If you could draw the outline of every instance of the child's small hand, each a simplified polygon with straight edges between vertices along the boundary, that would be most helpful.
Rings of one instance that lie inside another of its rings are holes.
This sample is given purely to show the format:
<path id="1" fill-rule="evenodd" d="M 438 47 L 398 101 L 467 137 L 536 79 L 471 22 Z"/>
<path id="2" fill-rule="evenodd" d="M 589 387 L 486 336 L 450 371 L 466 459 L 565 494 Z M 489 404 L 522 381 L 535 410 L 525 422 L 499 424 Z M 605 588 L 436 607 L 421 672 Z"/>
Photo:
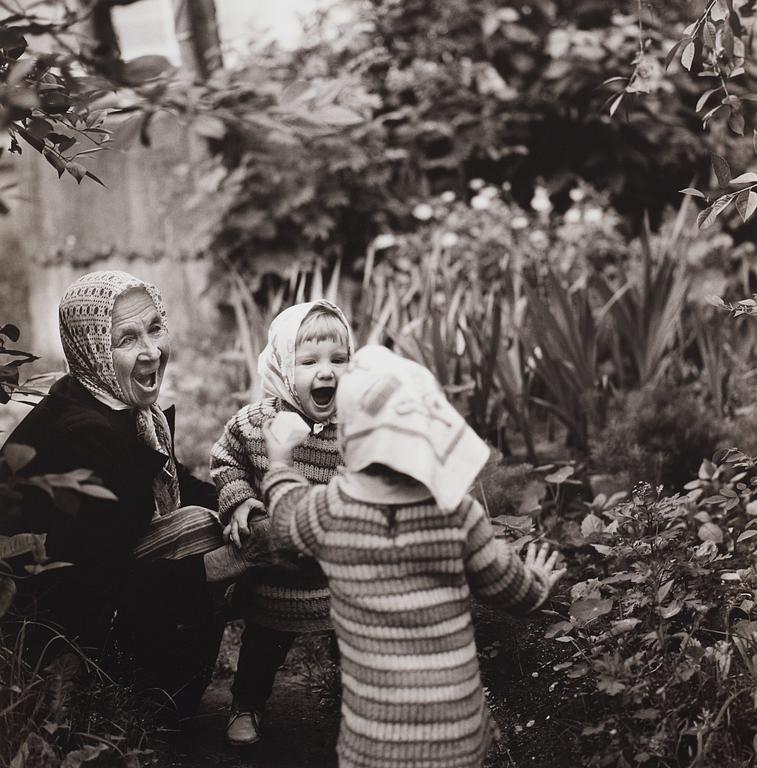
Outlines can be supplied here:
<path id="1" fill-rule="evenodd" d="M 261 503 L 249 498 L 247 501 L 243 502 L 233 511 L 228 525 L 224 529 L 223 534 L 225 542 L 231 540 L 238 548 L 242 548 L 244 539 L 250 536 L 249 520 L 251 512 L 259 513 L 261 509 Z"/>
<path id="2" fill-rule="evenodd" d="M 543 543 L 539 549 L 534 542 L 528 545 L 524 563 L 527 568 L 537 572 L 548 586 L 550 591 L 567 572 L 567 568 L 554 569 L 559 557 L 559 551 L 550 552 L 550 548 L 547 543 Z"/>
<path id="3" fill-rule="evenodd" d="M 281 412 L 261 426 L 268 456 L 270 462 L 292 463 L 292 451 L 308 437 L 309 430 L 303 420 L 289 412 Z M 290 426 L 289 421 L 295 422 Z M 302 429 L 298 423 L 302 423 Z"/>

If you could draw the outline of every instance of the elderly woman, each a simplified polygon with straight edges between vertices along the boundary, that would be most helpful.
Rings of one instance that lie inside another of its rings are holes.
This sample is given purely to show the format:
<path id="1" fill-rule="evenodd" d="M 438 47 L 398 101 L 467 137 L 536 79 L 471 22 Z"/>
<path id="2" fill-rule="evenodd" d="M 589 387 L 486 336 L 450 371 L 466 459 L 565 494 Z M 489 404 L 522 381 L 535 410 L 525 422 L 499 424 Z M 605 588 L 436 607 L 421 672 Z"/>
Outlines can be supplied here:
<path id="1" fill-rule="evenodd" d="M 143 686 L 168 692 L 181 716 L 192 714 L 210 678 L 223 629 L 218 588 L 209 583 L 235 574 L 226 569 L 225 549 L 206 555 L 222 542 L 220 526 L 211 511 L 217 504 L 213 487 L 192 477 L 175 458 L 173 447 L 173 408 L 162 411 L 157 402 L 170 350 L 164 306 L 156 288 L 124 272 L 104 271 L 84 275 L 65 292 L 59 307 L 60 334 L 69 370 L 14 431 L 7 442 L 32 446 L 36 453 L 24 474 L 62 473 L 81 468 L 90 469 L 110 493 L 73 497 L 58 493 L 54 499 L 34 487 L 25 495 L 22 516 L 15 529 L 45 533 L 47 554 L 53 560 L 70 564 L 20 581 L 17 608 L 100 658 L 124 657 L 137 682 Z M 40 651 L 50 636 L 37 631 L 36 640 Z"/>

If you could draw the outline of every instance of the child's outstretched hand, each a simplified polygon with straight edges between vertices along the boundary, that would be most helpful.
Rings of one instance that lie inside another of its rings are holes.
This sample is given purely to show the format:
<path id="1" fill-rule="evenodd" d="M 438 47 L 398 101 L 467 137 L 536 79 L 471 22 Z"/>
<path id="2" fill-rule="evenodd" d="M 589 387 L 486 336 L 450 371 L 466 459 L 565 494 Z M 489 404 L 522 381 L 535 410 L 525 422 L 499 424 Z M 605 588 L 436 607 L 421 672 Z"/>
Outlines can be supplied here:
<path id="1" fill-rule="evenodd" d="M 262 425 L 262 430 L 268 456 L 270 462 L 292 463 L 292 451 L 306 439 L 310 432 L 310 428 L 302 418 L 293 412 L 279 412 L 270 420 Z"/>
<path id="2" fill-rule="evenodd" d="M 567 568 L 556 569 L 555 566 L 559 557 L 559 551 L 550 552 L 549 544 L 544 543 L 537 549 L 536 543 L 529 543 L 524 561 L 527 568 L 537 572 L 548 586 L 551 591 L 561 578 L 565 575 Z"/>

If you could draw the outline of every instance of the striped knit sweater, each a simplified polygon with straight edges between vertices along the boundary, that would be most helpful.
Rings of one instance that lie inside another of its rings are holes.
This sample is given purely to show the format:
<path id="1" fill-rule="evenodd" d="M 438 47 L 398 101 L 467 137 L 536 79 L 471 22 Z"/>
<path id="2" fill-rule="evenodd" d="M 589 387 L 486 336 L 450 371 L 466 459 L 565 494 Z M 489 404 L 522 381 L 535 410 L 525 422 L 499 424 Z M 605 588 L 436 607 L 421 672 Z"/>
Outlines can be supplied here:
<path id="1" fill-rule="evenodd" d="M 443 514 L 431 498 L 414 503 L 374 506 L 347 496 L 345 478 L 337 477 L 326 486 L 310 489 L 304 477 L 293 470 L 276 464 L 264 479 L 263 486 L 278 543 L 317 558 L 330 582 L 332 619 L 341 650 L 342 716 L 338 748 L 340 768 L 472 768 L 481 766 L 490 742 L 491 724 L 480 678 L 470 608 L 470 589 L 483 599 L 525 611 L 536 608 L 546 596 L 548 586 L 522 563 L 512 549 L 495 539 L 486 513 L 478 503 L 467 496 L 455 512 Z"/>
<path id="2" fill-rule="evenodd" d="M 284 555 L 276 566 L 258 568 L 256 582 L 248 615 L 255 623 L 270 628 L 298 633 L 331 630 L 329 615 L 329 592 L 323 572 L 314 561 Z M 214 445 L 211 452 L 210 471 L 218 492 L 220 517 L 224 525 L 228 522 L 234 509 L 250 498 L 259 505 L 261 513 L 265 513 L 260 482 L 269 464 L 261 428 L 262 423 L 280 410 L 294 410 L 278 398 L 267 398 L 257 403 L 243 407 L 226 425 L 222 436 Z M 310 483 L 323 484 L 328 482 L 342 463 L 337 444 L 336 424 L 327 424 L 318 435 L 311 434 L 293 453 L 294 465 Z"/>

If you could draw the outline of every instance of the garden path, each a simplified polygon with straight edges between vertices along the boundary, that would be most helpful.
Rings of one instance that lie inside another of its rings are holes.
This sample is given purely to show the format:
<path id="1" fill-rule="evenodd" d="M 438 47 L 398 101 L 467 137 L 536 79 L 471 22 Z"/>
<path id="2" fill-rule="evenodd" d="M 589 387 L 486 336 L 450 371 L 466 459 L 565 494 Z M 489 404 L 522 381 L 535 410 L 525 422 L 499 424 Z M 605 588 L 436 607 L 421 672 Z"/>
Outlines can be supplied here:
<path id="1" fill-rule="evenodd" d="M 566 679 L 563 672 L 553 669 L 569 652 L 567 648 L 543 638 L 544 629 L 553 619 L 541 615 L 527 620 L 512 618 L 482 606 L 476 606 L 477 643 L 481 652 L 482 677 L 488 689 L 491 707 L 503 737 L 490 753 L 485 768 L 568 768 L 584 764 L 582 756 L 572 748 L 574 734 L 580 725 L 585 705 L 579 682 Z M 226 768 L 336 768 L 335 744 L 339 725 L 338 707 L 332 702 L 325 702 L 303 674 L 299 656 L 295 651 L 279 673 L 264 723 L 266 736 L 261 742 L 245 750 L 232 749 L 225 745 L 223 737 L 225 718 L 230 701 L 231 674 L 225 662 L 204 696 L 200 712 L 185 736 L 166 754 L 160 754 L 160 768 L 206 768 L 210 765 Z M 227 633 L 223 652 L 234 667 L 235 637 Z"/>

